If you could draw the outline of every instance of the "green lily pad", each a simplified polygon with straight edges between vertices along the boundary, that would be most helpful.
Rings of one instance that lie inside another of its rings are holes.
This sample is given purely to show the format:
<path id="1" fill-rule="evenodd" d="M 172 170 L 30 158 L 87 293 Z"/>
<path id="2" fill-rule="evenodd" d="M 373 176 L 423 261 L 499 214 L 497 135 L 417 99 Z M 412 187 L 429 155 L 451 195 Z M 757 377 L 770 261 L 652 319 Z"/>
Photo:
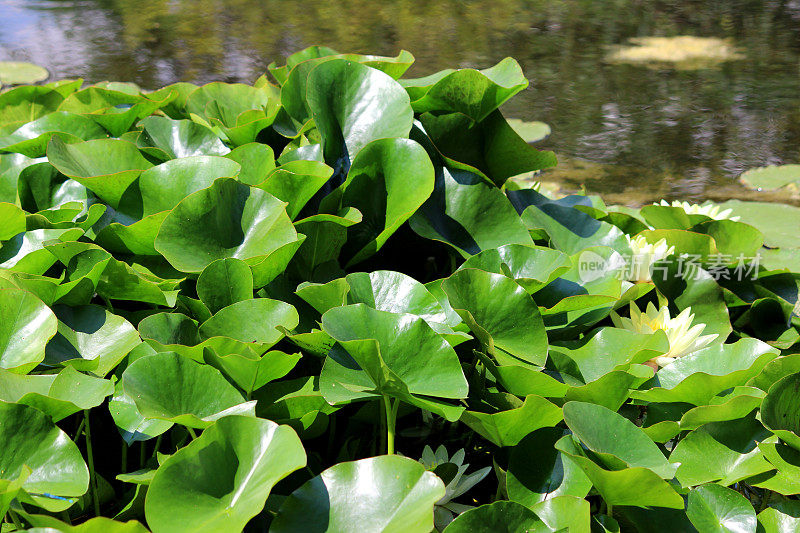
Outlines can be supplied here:
<path id="1" fill-rule="evenodd" d="M 295 219 L 309 200 L 327 183 L 333 172 L 332 168 L 318 161 L 290 161 L 274 169 L 254 185 L 268 192 L 288 204 L 286 208 L 291 219 Z"/>
<path id="2" fill-rule="evenodd" d="M 141 154 L 134 144 L 118 139 L 100 139 L 68 144 L 55 135 L 47 146 L 47 160 L 63 174 L 84 185 L 111 206 L 117 208 L 126 190 L 142 172 L 152 166 Z"/>
<path id="3" fill-rule="evenodd" d="M 140 523 L 134 520 L 122 522 L 103 517 L 96 517 L 74 526 L 63 522 L 51 516 L 45 515 L 31 515 L 26 513 L 22 516 L 36 527 L 28 531 L 40 532 L 41 531 L 65 533 L 148 533 L 148 530 Z"/>
<path id="4" fill-rule="evenodd" d="M 422 78 L 401 80 L 403 87 L 408 91 L 415 113 L 432 112 L 454 112 L 461 113 L 479 122 L 510 98 L 528 86 L 528 81 L 525 77 L 519 64 L 512 58 L 505 58 L 494 66 L 483 70 L 466 69 L 454 70 L 450 69 Z"/>
<path id="5" fill-rule="evenodd" d="M 18 234 L 0 246 L 0 268 L 32 274 L 43 274 L 58 261 L 56 257 L 45 248 L 45 243 L 49 241 L 60 241 L 64 242 L 76 240 L 82 236 L 84 232 L 78 228 L 70 229 L 37 229 Z"/>
<path id="6" fill-rule="evenodd" d="M 214 313 L 234 303 L 253 298 L 253 278 L 251 269 L 245 262 L 235 258 L 224 258 L 211 263 L 203 270 L 198 278 L 197 285 L 198 295 L 208 309 Z"/>
<path id="7" fill-rule="evenodd" d="M 237 147 L 225 156 L 239 163 L 242 168 L 238 178 L 241 182 L 252 186 L 257 185 L 265 180 L 270 173 L 274 170 L 276 165 L 274 152 L 270 146 L 255 142 Z"/>
<path id="8" fill-rule="evenodd" d="M 138 124 L 143 130 L 140 140 L 140 146 L 151 146 L 157 148 L 170 159 L 202 155 L 211 156 L 223 156 L 230 153 L 230 149 L 208 128 L 189 120 L 174 120 L 167 117 L 149 116 Z"/>
<path id="9" fill-rule="evenodd" d="M 567 455 L 555 449 L 555 443 L 569 432 L 556 427 L 539 429 L 529 434 L 516 445 L 511 452 L 506 479 L 506 488 L 509 498 L 530 508 L 539 503 L 563 495 L 569 495 L 584 498 L 591 488 L 591 482 L 576 463 Z"/>
<path id="10" fill-rule="evenodd" d="M 114 87 L 91 86 L 68 95 L 57 109 L 64 111 L 83 114 L 92 119 L 105 128 L 113 137 L 119 137 L 129 130 L 136 121 L 150 115 L 155 111 L 167 105 L 179 95 L 174 91 L 162 93 L 157 92 L 143 95 L 136 88 L 118 85 Z"/>
<path id="11" fill-rule="evenodd" d="M 595 453 L 606 468 L 615 469 L 621 467 L 633 468 L 638 467 L 649 469 L 664 479 L 673 479 L 678 466 L 669 462 L 656 445 L 641 429 L 624 417 L 600 405 L 572 401 L 563 406 L 564 420 L 575 436 L 590 450 Z"/>
<path id="12" fill-rule="evenodd" d="M 471 268 L 458 271 L 443 282 L 442 287 L 448 297 L 450 304 L 489 352 L 493 356 L 503 365 L 521 361 L 542 366 L 547 358 L 547 338 L 543 322 L 537 306 L 526 291 L 511 279 L 505 276 Z"/>
<path id="13" fill-rule="evenodd" d="M 345 277 L 323 284 L 302 283 L 295 292 L 321 314 L 336 306 L 359 303 L 365 304 L 375 309 L 389 312 L 415 315 L 425 320 L 434 330 L 442 335 L 453 346 L 470 338 L 467 334 L 453 330 L 461 321 L 458 315 L 449 315 L 441 303 L 425 286 L 409 276 L 398 272 L 388 271 L 376 271 L 369 273 L 352 273 Z"/>
<path id="14" fill-rule="evenodd" d="M 26 467 L 30 472 L 22 484 L 23 495 L 17 496 L 22 500 L 51 511 L 64 511 L 88 490 L 89 482 L 89 471 L 76 444 L 43 413 L 32 407 L 0 401 L 0 439 L 3 443 L 0 453 L 0 479 L 15 480 Z"/>
<path id="15" fill-rule="evenodd" d="M 0 64 L 0 85 L 7 85 L 30 84 L 40 82 L 48 78 L 49 74 L 48 70 L 43 67 L 31 63 L 23 62 L 14 62 L 2 61 Z"/>
<path id="16" fill-rule="evenodd" d="M 728 394 L 723 393 L 711 399 L 711 404 L 696 407 L 686 412 L 680 419 L 680 426 L 682 430 L 694 430 L 706 423 L 740 419 L 747 415 L 756 408 L 760 406 L 765 393 L 753 387 L 740 386 L 735 388 Z"/>
<path id="17" fill-rule="evenodd" d="M 411 459 L 390 455 L 337 464 L 304 484 L 287 498 L 270 526 L 270 530 L 276 533 L 358 532 L 363 531 L 404 531 L 410 533 L 427 533 L 433 529 L 433 506 L 445 493 L 444 484 L 436 475 L 425 470 L 423 465 Z"/>
<path id="18" fill-rule="evenodd" d="M 525 206 L 520 217 L 529 229 L 543 229 L 549 237 L 554 248 L 571 255 L 593 246 L 607 246 L 624 255 L 631 253 L 628 242 L 620 229 L 606 222 L 600 221 L 562 200 L 552 200 L 532 190 L 510 192 L 512 200 L 516 199 L 518 203 L 522 201 L 520 197 L 525 196 Z"/>
<path id="19" fill-rule="evenodd" d="M 408 139 L 378 139 L 365 145 L 354 158 L 345 182 L 340 186 L 341 196 L 338 208 L 355 207 L 362 213 L 362 222 L 348 228 L 347 242 L 342 250 L 349 259 L 347 265 L 355 264 L 376 253 L 393 233 L 429 198 L 434 186 L 434 170 L 426 151 L 415 141 Z"/>
<path id="20" fill-rule="evenodd" d="M 26 230 L 26 213 L 22 209 L 11 203 L 0 203 L 0 218 L 3 222 L 3 227 L 0 231 L 0 241 L 8 240 Z"/>
<path id="21" fill-rule="evenodd" d="M 448 533 L 491 533 L 501 531 L 535 533 L 549 533 L 553 530 L 545 524 L 532 510 L 513 501 L 499 501 L 484 505 L 467 511 L 458 516 L 444 531 Z"/>
<path id="22" fill-rule="evenodd" d="M 141 193 L 143 215 L 147 216 L 173 209 L 186 197 L 200 190 L 211 186 L 216 179 L 224 177 L 235 177 L 241 169 L 239 164 L 227 158 L 216 156 L 189 156 L 177 159 L 173 159 L 142 172 L 139 178 L 139 189 Z"/>
<path id="23" fill-rule="evenodd" d="M 679 442 L 670 455 L 670 461 L 680 464 L 676 477 L 683 487 L 697 486 L 709 482 L 718 482 L 722 485 L 731 485 L 743 479 L 769 471 L 773 468 L 764 458 L 756 444 L 770 434 L 752 415 L 733 421 L 708 423 L 691 432 Z"/>
<path id="24" fill-rule="evenodd" d="M 413 113 L 408 96 L 401 86 L 388 75 L 374 68 L 340 59 L 322 62 L 309 73 L 307 83 L 307 102 L 323 140 L 323 149 L 326 162 L 332 163 L 341 157 L 343 143 L 350 160 L 354 160 L 362 148 L 375 139 L 397 137 L 408 137 L 413 121 Z"/>
<path id="25" fill-rule="evenodd" d="M 559 251 L 543 247 L 511 244 L 502 246 L 496 249 L 486 250 L 468 258 L 459 269 L 473 268 L 511 277 L 529 293 L 532 294 L 558 277 L 569 269 L 572 263 L 569 256 Z"/>
<path id="26" fill-rule="evenodd" d="M 228 337 L 246 343 L 258 343 L 265 347 L 272 346 L 284 336 L 283 328 L 287 330 L 293 330 L 299 324 L 299 315 L 294 307 L 282 301 L 265 298 L 255 298 L 234 303 L 219 311 L 199 327 L 200 338 L 207 339 L 214 337 Z"/>
<path id="27" fill-rule="evenodd" d="M 290 354 L 277 350 L 272 350 L 261 356 L 246 353 L 242 354 L 234 353 L 219 356 L 213 348 L 204 348 L 204 361 L 219 370 L 248 395 L 272 381 L 283 377 L 294 368 L 301 358 L 301 353 Z"/>
<path id="28" fill-rule="evenodd" d="M 772 475 L 767 474 L 750 479 L 754 486 L 764 488 L 785 495 L 794 495 L 800 493 L 800 452 L 789 446 L 778 442 L 775 436 L 758 443 L 758 447 L 766 459 L 776 469 Z"/>
<path id="29" fill-rule="evenodd" d="M 788 164 L 786 165 L 775 165 L 748 170 L 741 175 L 739 179 L 746 186 L 758 190 L 773 190 L 786 188 L 795 194 L 800 193 L 800 165 L 794 164 Z"/>
<path id="30" fill-rule="evenodd" d="M 306 455 L 299 439 L 292 429 L 267 420 L 237 416 L 220 419 L 200 436 L 168 458 L 157 470 L 147 492 L 145 511 L 148 524 L 154 531 L 193 532 L 197 531 L 216 532 L 240 531 L 263 508 L 270 491 L 277 482 L 306 464 Z"/>
<path id="31" fill-rule="evenodd" d="M 751 338 L 744 338 L 732 344 L 714 344 L 678 359 L 658 371 L 649 388 L 632 392 L 631 397 L 652 402 L 685 402 L 700 406 L 708 404 L 714 396 L 727 389 L 744 384 L 751 378 L 758 374 L 767 363 L 777 357 L 778 351 L 762 341 Z"/>
<path id="32" fill-rule="evenodd" d="M 532 245 L 533 241 L 508 198 L 497 188 L 475 173 L 441 166 L 434 160 L 435 175 L 434 190 L 430 197 L 409 221 L 411 228 L 422 237 L 447 243 L 466 258 L 479 252 L 510 244 Z"/>
<path id="33" fill-rule="evenodd" d="M 231 257 L 244 260 L 252 266 L 262 261 L 285 246 L 295 243 L 299 246 L 298 236 L 284 209 L 285 204 L 266 192 L 239 183 L 232 179 L 218 179 L 210 186 L 187 196 L 166 216 L 155 239 L 155 248 L 177 269 L 183 272 L 198 273 L 215 260 Z"/>
<path id="34" fill-rule="evenodd" d="M 241 414 L 254 415 L 254 402 L 246 402 L 239 392 L 225 379 L 219 371 L 210 366 L 201 364 L 175 353 L 166 352 L 140 358 L 129 366 L 122 375 L 122 383 L 125 394 L 133 398 L 137 408 L 145 418 L 159 419 L 181 424 L 188 427 L 202 429 L 211 426 L 214 421 L 226 416 Z"/>
<path id="35" fill-rule="evenodd" d="M 562 420 L 562 413 L 560 408 L 544 398 L 534 395 L 528 395 L 521 407 L 493 413 L 485 413 L 467 410 L 461 416 L 460 420 L 477 433 L 498 446 L 515 446 L 527 435 L 541 428 L 554 426 Z"/>
<path id="36" fill-rule="evenodd" d="M 174 425 L 171 421 L 147 418 L 142 415 L 132 397 L 125 392 L 120 381 L 115 388 L 114 394 L 109 401 L 109 410 L 120 433 L 128 446 L 136 442 L 148 440 L 164 433 Z"/>
<path id="37" fill-rule="evenodd" d="M 18 127 L 29 121 L 34 120 L 58 109 L 59 105 L 63 102 L 64 96 L 57 91 L 45 86 L 24 86 L 11 89 L 0 94 L 0 126 L 6 127 L 11 126 Z"/>
<path id="38" fill-rule="evenodd" d="M 797 391 L 800 387 L 800 373 L 795 373 L 787 376 L 776 382 L 769 390 L 761 405 L 761 418 L 764 425 L 788 444 L 794 448 L 800 450 L 800 396 Z"/>
<path id="39" fill-rule="evenodd" d="M 32 158 L 37 158 L 45 155 L 48 142 L 53 135 L 57 136 L 66 142 L 71 143 L 107 137 L 106 131 L 90 119 L 81 115 L 61 111 L 48 114 L 24 125 L 5 136 L 0 137 L 0 151 L 17 152 Z"/>
<path id="40" fill-rule="evenodd" d="M 80 411 L 96 407 L 115 391 L 111 381 L 82 374 L 71 367 L 67 367 L 57 374 L 43 375 L 20 375 L 0 369 L 0 400 L 13 403 L 34 407 L 48 415 L 55 422 Z"/>
<path id="41" fill-rule="evenodd" d="M 422 319 L 411 315 L 402 315 L 373 309 L 363 304 L 334 307 L 322 316 L 322 329 L 338 342 L 342 349 L 335 348 L 328 354 L 320 378 L 320 388 L 324 396 L 332 405 L 385 396 L 395 397 L 424 409 L 436 412 L 453 421 L 458 419 L 464 408 L 442 400 L 466 398 L 468 386 L 453 348 Z"/>
<path id="42" fill-rule="evenodd" d="M 692 523 L 699 531 L 741 533 L 746 532 L 755 533 L 757 524 L 755 511 L 749 501 L 739 493 L 731 489 L 715 484 L 708 484 L 696 488 L 689 492 L 686 513 Z"/>
<path id="43" fill-rule="evenodd" d="M 58 321 L 52 310 L 29 291 L 3 287 L 0 291 L 0 315 L 10 318 L 0 321 L 0 368 L 11 370 L 16 373 L 25 374 L 37 366 L 45 358 L 45 347 L 51 338 L 56 334 Z"/>
<path id="44" fill-rule="evenodd" d="M 508 118 L 507 122 L 526 143 L 534 143 L 545 139 L 551 135 L 551 127 L 546 123 L 538 121 L 526 121 L 514 118 Z"/>
<path id="45" fill-rule="evenodd" d="M 85 306 L 56 306 L 54 310 L 58 319 L 58 333 L 47 345 L 44 363 L 53 366 L 72 366 L 78 370 L 89 372 L 97 376 L 103 377 L 116 367 L 123 358 L 134 348 L 142 342 L 134 327 L 122 317 L 114 314 L 102 307 L 94 305 Z"/>
<path id="46" fill-rule="evenodd" d="M 777 502 L 762 511 L 757 515 L 758 523 L 758 531 L 761 532 L 763 527 L 763 533 L 790 533 L 796 531 L 800 526 L 800 505 L 797 501 L 788 500 L 780 502 Z"/>
<path id="47" fill-rule="evenodd" d="M 764 244 L 771 247 L 784 249 L 800 248 L 800 237 L 797 232 L 795 222 L 800 214 L 800 207 L 774 203 L 762 202 L 744 202 L 736 200 L 731 200 L 720 205 L 724 209 L 730 208 L 734 215 L 740 216 L 742 221 L 760 230 L 764 236 Z"/>
<path id="48" fill-rule="evenodd" d="M 551 346 L 550 351 L 562 353 L 576 364 L 585 383 L 597 380 L 616 370 L 627 370 L 631 364 L 640 364 L 667 352 L 669 348 L 669 343 L 663 331 L 657 331 L 652 334 L 643 334 L 617 328 L 605 327 L 598 330 L 584 342 L 576 345 L 571 343 L 566 346 Z"/>
<path id="49" fill-rule="evenodd" d="M 648 507 L 660 507 L 678 509 L 684 509 L 684 501 L 671 485 L 650 469 L 642 467 L 620 468 L 609 470 L 600 466 L 590 459 L 586 455 L 571 436 L 565 436 L 556 443 L 556 449 L 568 455 L 584 472 L 607 504 L 614 506 L 618 505 Z"/>
<path id="50" fill-rule="evenodd" d="M 457 167 L 466 166 L 467 170 L 477 169 L 480 173 L 500 188 L 510 177 L 555 166 L 557 162 L 555 154 L 550 151 L 540 151 L 526 143 L 507 122 L 499 111 L 494 111 L 477 123 L 464 114 L 458 113 L 439 115 L 424 113 L 419 118 L 421 124 L 430 139 L 443 156 L 449 165 Z"/>

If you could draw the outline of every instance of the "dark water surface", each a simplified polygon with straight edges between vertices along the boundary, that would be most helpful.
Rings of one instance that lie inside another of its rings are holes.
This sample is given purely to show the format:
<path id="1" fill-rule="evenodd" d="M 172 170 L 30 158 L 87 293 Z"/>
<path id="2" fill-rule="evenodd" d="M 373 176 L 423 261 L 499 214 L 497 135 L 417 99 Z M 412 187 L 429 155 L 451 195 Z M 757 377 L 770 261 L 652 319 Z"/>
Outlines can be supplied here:
<path id="1" fill-rule="evenodd" d="M 761 165 L 800 162 L 800 0 L 783 1 L 511 0 L 477 1 L 435 0 L 318 0 L 308 1 L 232 0 L 0 0 L 0 60 L 28 60 L 48 68 L 56 78 L 81 77 L 93 82 L 107 79 L 135 82 L 148 89 L 179 81 L 253 81 L 269 63 L 311 44 L 328 45 L 340 51 L 393 55 L 406 48 L 418 59 L 408 75 L 424 75 L 449 67 L 486 67 L 509 55 L 519 60 L 532 86 L 503 108 L 506 116 L 549 122 L 554 133 L 544 144 L 558 152 L 564 164 L 549 176 L 573 187 L 583 184 L 613 201 L 636 203 L 662 198 L 721 199 L 732 197 L 760 197 L 738 187 L 736 179 L 743 170 Z M 604 59 L 609 49 L 635 36 L 695 35 L 730 38 L 744 58 L 711 69 L 687 70 L 608 64 Z"/>

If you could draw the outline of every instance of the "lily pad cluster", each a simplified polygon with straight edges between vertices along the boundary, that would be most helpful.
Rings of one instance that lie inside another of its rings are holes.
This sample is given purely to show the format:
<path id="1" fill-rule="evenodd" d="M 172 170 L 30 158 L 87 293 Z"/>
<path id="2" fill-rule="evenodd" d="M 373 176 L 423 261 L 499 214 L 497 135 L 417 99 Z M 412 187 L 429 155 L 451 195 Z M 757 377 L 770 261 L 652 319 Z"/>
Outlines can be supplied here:
<path id="1" fill-rule="evenodd" d="M 312 46 L 275 65 L 252 85 L 176 83 L 153 92 L 115 81 L 85 86 L 80 79 L 15 87 L 0 94 L 0 510 L 3 532 L 28 529 L 66 532 L 429 531 L 796 531 L 800 525 L 800 369 L 797 273 L 771 254 L 769 267 L 758 258 L 777 247 L 733 204 L 731 214 L 711 206 L 651 205 L 638 209 L 608 206 L 595 196 L 549 197 L 508 179 L 555 166 L 555 154 L 532 147 L 499 108 L 529 83 L 510 57 L 485 70 L 447 70 L 422 78 L 403 77 L 414 58 L 406 51 L 393 58 L 340 53 Z"/>

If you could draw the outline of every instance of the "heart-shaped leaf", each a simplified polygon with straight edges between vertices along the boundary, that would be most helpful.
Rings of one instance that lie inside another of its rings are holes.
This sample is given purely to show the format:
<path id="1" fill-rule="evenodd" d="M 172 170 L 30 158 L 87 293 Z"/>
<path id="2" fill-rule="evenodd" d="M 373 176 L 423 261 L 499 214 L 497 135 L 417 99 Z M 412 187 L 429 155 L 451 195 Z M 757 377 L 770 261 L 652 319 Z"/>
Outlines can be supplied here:
<path id="1" fill-rule="evenodd" d="M 22 484 L 25 495 L 22 500 L 52 511 L 65 510 L 87 491 L 89 483 L 89 472 L 78 448 L 66 434 L 54 425 L 48 416 L 34 408 L 24 405 L 0 402 L 0 441 L 4 442 L 0 450 L 0 479 L 15 480 L 26 467 L 30 472 Z"/>
<path id="2" fill-rule="evenodd" d="M 56 334 L 58 322 L 53 312 L 40 300 L 30 292 L 11 288 L 0 289 L 0 313 L 4 318 L 0 324 L 0 367 L 24 374 L 36 367 L 44 359 L 46 343 Z"/>
<path id="3" fill-rule="evenodd" d="M 544 365 L 547 355 L 547 338 L 543 322 L 537 306 L 526 291 L 511 279 L 505 276 L 471 268 L 458 271 L 442 283 L 442 287 L 448 297 L 450 304 L 490 353 L 502 364 L 511 364 L 522 361 L 540 366 Z"/>
<path id="4" fill-rule="evenodd" d="M 374 68 L 342 59 L 324 61 L 308 74 L 306 94 L 307 102 L 323 140 L 325 161 L 332 164 L 342 156 L 343 145 L 349 160 L 353 160 L 362 148 L 375 139 L 408 136 L 413 120 L 413 113 L 408 96 L 401 86 L 388 75 Z"/>
<path id="5" fill-rule="evenodd" d="M 513 501 L 499 501 L 484 505 L 467 511 L 460 515 L 449 525 L 444 529 L 448 533 L 487 533 L 499 531 L 523 531 L 529 533 L 544 533 L 553 531 L 535 513 L 528 508 Z"/>
<path id="6" fill-rule="evenodd" d="M 282 301 L 265 298 L 258 298 L 237 302 L 222 309 L 209 319 L 200 325 L 199 332 L 202 338 L 206 339 L 214 337 L 228 337 L 246 343 L 258 343 L 266 347 L 272 346 L 285 335 L 281 329 L 292 330 L 298 325 L 299 319 L 297 312 L 293 306 Z"/>
<path id="7" fill-rule="evenodd" d="M 107 137 L 106 131 L 92 120 L 81 115 L 61 111 L 48 114 L 17 129 L 8 135 L 0 137 L 0 151 L 15 152 L 34 158 L 44 157 L 49 139 L 54 135 L 69 143 Z"/>
<path id="8" fill-rule="evenodd" d="M 764 425 L 788 444 L 796 449 L 800 450 L 800 396 L 798 392 L 800 388 L 800 373 L 795 373 L 782 378 L 771 387 L 761 406 L 761 418 Z"/>
<path id="9" fill-rule="evenodd" d="M 147 216 L 173 209 L 187 196 L 200 190 L 211 186 L 216 179 L 223 177 L 235 177 L 239 172 L 241 168 L 239 164 L 225 157 L 213 156 L 189 156 L 177 159 L 173 159 L 142 172 L 139 178 L 139 188 L 142 200 L 143 215 Z"/>
<path id="10" fill-rule="evenodd" d="M 175 353 L 166 352 L 140 358 L 128 367 L 122 375 L 122 384 L 124 393 L 133 399 L 137 408 L 145 418 L 159 419 L 181 424 L 188 427 L 202 429 L 210 426 L 216 420 L 226 416 L 240 414 L 254 414 L 254 402 L 246 402 L 239 392 L 226 380 L 219 371 L 210 366 L 201 364 Z"/>
<path id="11" fill-rule="evenodd" d="M 409 533 L 427 533 L 433 529 L 433 504 L 446 494 L 444 484 L 436 475 L 428 471 L 419 463 L 411 459 L 390 455 L 337 464 L 303 485 L 286 499 L 269 529 L 277 533 L 301 532 L 306 533 L 329 532 L 386 531 L 405 531 Z"/>
<path id="12" fill-rule="evenodd" d="M 63 305 L 54 307 L 58 320 L 58 333 L 48 344 L 46 350 L 45 364 L 71 366 L 79 370 L 89 372 L 97 376 L 103 377 L 116 367 L 128 352 L 141 343 L 141 339 L 133 326 L 122 317 L 112 313 L 102 307 L 94 305 L 68 307 Z"/>
<path id="13" fill-rule="evenodd" d="M 348 239 L 343 251 L 348 258 L 348 265 L 356 263 L 372 255 L 380 249 L 391 235 L 429 198 L 434 186 L 434 168 L 424 148 L 411 139 L 379 139 L 366 144 L 354 157 L 345 182 L 340 186 L 341 196 L 339 207 L 356 207 L 362 214 L 362 222 L 348 228 Z"/>
<path id="14" fill-rule="evenodd" d="M 388 395 L 438 413 L 451 420 L 457 420 L 463 409 L 439 399 L 460 399 L 466 397 L 468 386 L 453 348 L 422 319 L 411 315 L 403 315 L 372 309 L 363 303 L 333 308 L 322 316 L 322 327 L 343 349 L 330 352 L 327 358 L 320 379 L 322 394 L 331 404 L 344 403 L 359 399 L 375 398 L 381 395 Z"/>
<path id="15" fill-rule="evenodd" d="M 250 519 L 261 511 L 273 486 L 293 471 L 306 465 L 306 456 L 300 440 L 292 429 L 267 420 L 237 416 L 220 419 L 188 445 L 169 457 L 157 470 L 147 492 L 145 511 L 148 523 L 154 532 L 188 532 L 201 531 L 214 532 L 241 531 Z"/>
<path id="16" fill-rule="evenodd" d="M 162 223 L 155 240 L 155 248 L 177 269 L 183 272 L 200 272 L 215 260 L 231 257 L 247 261 L 251 265 L 259 263 L 285 246 L 295 243 L 299 246 L 298 236 L 284 209 L 285 204 L 266 192 L 239 183 L 232 179 L 218 179 L 212 186 L 189 195 L 170 211 Z"/>
<path id="17" fill-rule="evenodd" d="M 665 481 L 650 469 L 642 467 L 625 468 L 610 470 L 601 467 L 589 458 L 585 454 L 571 436 L 565 436 L 556 443 L 556 448 L 570 457 L 584 472 L 607 504 L 613 505 L 660 507 L 679 509 L 684 509 L 684 501 L 671 485 Z"/>
<path id="18" fill-rule="evenodd" d="M 253 295 L 253 278 L 251 269 L 245 262 L 235 258 L 228 258 L 215 261 L 206 266 L 198 278 L 197 285 L 197 294 L 211 313 L 215 313 L 223 308 L 240 301 L 251 299 Z"/>
<path id="19" fill-rule="evenodd" d="M 0 400 L 34 407 L 48 415 L 55 422 L 80 411 L 96 407 L 115 391 L 111 381 L 82 374 L 71 367 L 67 367 L 57 374 L 43 375 L 20 375 L 4 370 L 0 370 Z"/>
<path id="20" fill-rule="evenodd" d="M 47 148 L 47 160 L 63 174 L 81 183 L 114 208 L 118 207 L 124 193 L 142 172 L 152 166 L 141 154 L 134 144 L 118 139 L 101 139 L 67 144 L 57 136 L 52 138 Z"/>
<path id="21" fill-rule="evenodd" d="M 555 425 L 562 420 L 562 412 L 558 406 L 539 396 L 529 395 L 519 408 L 491 413 L 486 413 L 471 411 L 465 411 L 461 416 L 460 420 L 483 437 L 499 446 L 516 446 L 523 437 L 538 429 Z"/>
<path id="22" fill-rule="evenodd" d="M 595 453 L 603 464 L 608 468 L 614 469 L 622 465 L 632 468 L 638 467 L 647 468 L 665 479 L 673 479 L 678 466 L 669 462 L 656 445 L 640 428 L 624 417 L 600 405 L 574 401 L 565 403 L 563 408 L 564 420 L 575 436 L 590 450 Z"/>
<path id="23" fill-rule="evenodd" d="M 473 268 L 511 277 L 529 293 L 532 294 L 567 271 L 572 263 L 568 256 L 559 251 L 543 247 L 512 244 L 481 252 L 467 259 L 459 269 Z"/>
<path id="24" fill-rule="evenodd" d="M 202 155 L 215 156 L 227 155 L 230 151 L 214 133 L 208 128 L 189 120 L 175 120 L 154 115 L 146 118 L 138 124 L 144 130 L 140 139 L 140 146 L 152 146 L 159 149 L 171 159 Z"/>
<path id="25" fill-rule="evenodd" d="M 695 488 L 689 493 L 686 511 L 687 515 L 698 531 L 744 533 L 744 532 L 755 533 L 756 529 L 756 517 L 754 509 L 748 500 L 739 493 L 731 489 L 715 484 L 709 484 Z"/>
<path id="26" fill-rule="evenodd" d="M 506 479 L 506 489 L 510 499 L 529 507 L 550 498 L 566 495 L 582 498 L 586 496 L 591 488 L 591 483 L 579 466 L 575 464 L 569 456 L 555 449 L 555 443 L 566 434 L 566 430 L 555 428 L 541 428 L 529 434 L 512 449 Z"/>
<path id="27" fill-rule="evenodd" d="M 631 397 L 653 402 L 685 402 L 700 406 L 706 404 L 715 396 L 725 390 L 745 383 L 752 377 L 759 373 L 766 364 L 777 356 L 777 350 L 756 339 L 746 338 L 731 344 L 714 344 L 680 358 L 658 371 L 649 388 L 632 392 Z"/>
<path id="28" fill-rule="evenodd" d="M 415 113 L 430 112 L 460 112 L 476 121 L 480 121 L 514 95 L 528 86 L 528 81 L 523 74 L 519 65 L 513 58 L 506 58 L 494 66 L 484 70 L 465 69 L 455 70 L 447 70 L 422 78 L 403 80 L 402 84 L 410 95 Z"/>
<path id="29" fill-rule="evenodd" d="M 675 475 L 683 487 L 697 486 L 708 482 L 717 481 L 722 485 L 730 485 L 748 477 L 764 473 L 773 467 L 764 458 L 757 445 L 762 440 L 769 434 L 756 419 L 754 414 L 734 421 L 709 423 L 691 432 L 679 442 L 670 455 L 670 462 L 682 464 Z"/>

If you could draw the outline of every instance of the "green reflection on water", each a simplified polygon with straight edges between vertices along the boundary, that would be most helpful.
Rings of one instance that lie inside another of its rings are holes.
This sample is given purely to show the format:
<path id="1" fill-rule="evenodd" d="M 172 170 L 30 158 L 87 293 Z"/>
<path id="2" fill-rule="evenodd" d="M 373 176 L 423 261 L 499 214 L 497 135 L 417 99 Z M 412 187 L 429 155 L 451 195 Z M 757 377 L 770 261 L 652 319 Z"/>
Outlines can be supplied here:
<path id="1" fill-rule="evenodd" d="M 503 109 L 507 116 L 549 122 L 554 133 L 544 144 L 565 156 L 565 164 L 545 179 L 556 179 L 573 188 L 581 184 L 616 201 L 642 203 L 663 197 L 696 200 L 754 196 L 737 185 L 736 178 L 743 170 L 761 165 L 800 161 L 800 5 L 796 2 L 737 0 L 728 1 L 540 0 L 459 1 L 455 0 L 317 0 L 313 1 L 237 0 L 0 0 L 6 23 L 0 35 L 0 59 L 30 60 L 50 68 L 58 77 L 81 76 L 90 81 L 109 79 L 132 81 L 151 88 L 177 81 L 253 81 L 269 62 L 313 43 L 347 51 L 395 55 L 401 48 L 411 51 L 418 60 L 408 75 L 423 75 L 448 67 L 486 67 L 508 55 L 519 59 L 532 85 Z M 686 34 L 730 38 L 745 58 L 710 69 L 686 70 L 607 64 L 604 60 L 609 48 L 637 36 Z M 575 161 L 576 155 L 590 162 Z"/>

